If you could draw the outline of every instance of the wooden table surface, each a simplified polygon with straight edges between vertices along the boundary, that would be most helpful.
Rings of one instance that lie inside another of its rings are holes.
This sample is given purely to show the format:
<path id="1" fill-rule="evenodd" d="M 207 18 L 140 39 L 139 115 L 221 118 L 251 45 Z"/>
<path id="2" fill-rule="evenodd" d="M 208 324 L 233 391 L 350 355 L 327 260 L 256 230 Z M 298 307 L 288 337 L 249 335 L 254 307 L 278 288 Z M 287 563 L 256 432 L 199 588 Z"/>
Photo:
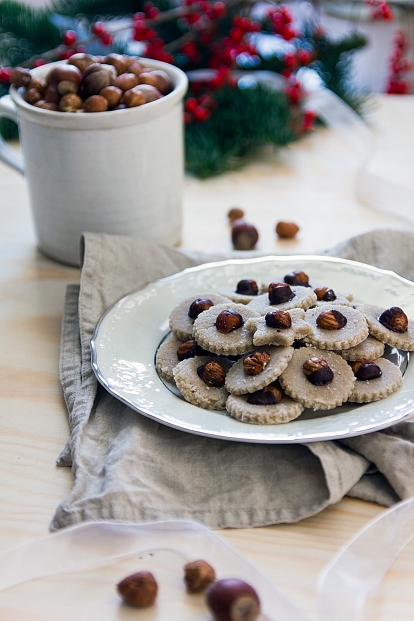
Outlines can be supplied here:
<path id="1" fill-rule="evenodd" d="M 66 284 L 79 281 L 79 271 L 56 263 L 42 256 L 37 250 L 25 181 L 20 175 L 0 163 L 0 314 L 0 551 L 47 534 L 49 522 L 57 506 L 71 490 L 72 477 L 69 469 L 56 467 L 55 459 L 68 437 L 68 424 L 58 376 L 60 325 Z M 307 253 L 329 247 L 351 236 L 374 228 L 404 226 L 402 222 L 359 205 L 353 196 L 353 179 L 357 163 L 350 152 L 340 145 L 330 130 L 322 129 L 294 146 L 278 152 L 267 150 L 255 161 L 242 170 L 205 181 L 186 179 L 182 248 L 189 249 L 226 251 L 231 249 L 226 213 L 230 206 L 238 205 L 245 209 L 247 219 L 256 225 L 260 232 L 259 251 L 271 253 Z M 380 514 L 384 508 L 365 502 L 347 498 L 317 515 L 296 524 L 250 529 L 220 531 L 220 536 L 259 568 L 295 603 L 315 618 L 315 586 L 318 573 L 339 547 L 371 519 Z M 411 170 L 414 152 L 414 96 L 395 97 L 379 96 L 371 117 L 378 144 L 371 170 L 414 189 L 414 177 Z M 402 552 L 371 602 L 367 618 L 377 621 L 404 621 L 412 618 L 412 585 L 414 578 L 414 548 L 413 544 Z M 294 220 L 302 227 L 296 241 L 277 241 L 273 228 L 278 220 Z"/>

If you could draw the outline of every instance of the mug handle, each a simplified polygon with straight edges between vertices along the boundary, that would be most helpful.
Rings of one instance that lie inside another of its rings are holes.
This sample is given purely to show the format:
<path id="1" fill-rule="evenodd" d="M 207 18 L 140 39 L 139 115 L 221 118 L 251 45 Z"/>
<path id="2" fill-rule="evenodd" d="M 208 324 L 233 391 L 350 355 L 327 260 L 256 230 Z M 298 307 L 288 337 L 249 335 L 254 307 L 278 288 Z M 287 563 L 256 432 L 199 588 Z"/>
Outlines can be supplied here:
<path id="1" fill-rule="evenodd" d="M 24 174 L 23 156 L 13 149 L 4 141 L 0 134 L 0 161 L 4 162 L 22 174 Z M 0 100 L 0 117 L 6 117 L 17 123 L 17 112 L 14 104 L 10 96 L 11 95 L 4 95 Z"/>

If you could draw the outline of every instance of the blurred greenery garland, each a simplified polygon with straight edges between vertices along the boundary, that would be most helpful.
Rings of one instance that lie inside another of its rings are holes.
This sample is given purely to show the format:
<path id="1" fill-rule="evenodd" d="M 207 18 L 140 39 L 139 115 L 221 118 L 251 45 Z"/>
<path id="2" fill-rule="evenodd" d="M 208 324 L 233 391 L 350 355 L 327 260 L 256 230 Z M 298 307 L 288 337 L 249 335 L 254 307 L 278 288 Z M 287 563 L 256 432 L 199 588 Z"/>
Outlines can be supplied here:
<path id="1" fill-rule="evenodd" d="M 137 0 L 55 0 L 48 8 L 35 9 L 11 0 L 0 0 L 0 67 L 33 66 L 42 55 L 49 60 L 65 57 L 77 50 L 77 46 L 86 35 L 87 52 L 104 54 L 114 51 L 129 53 L 129 42 L 123 37 L 109 35 L 106 47 L 95 33 L 97 21 L 107 25 L 108 31 L 118 18 L 129 18 L 134 40 L 142 43 L 143 55 L 174 63 L 187 72 L 210 67 L 216 77 L 206 83 L 191 80 L 185 106 L 186 131 L 185 136 L 187 171 L 200 177 L 206 177 L 239 166 L 251 151 L 265 144 L 284 145 L 297 139 L 312 128 L 314 119 L 304 110 L 302 89 L 296 79 L 296 71 L 302 66 L 309 66 L 317 71 L 325 85 L 359 112 L 364 100 L 355 94 L 349 81 L 349 68 L 352 54 L 366 44 L 365 38 L 356 32 L 336 41 L 331 40 L 315 23 L 309 23 L 299 32 L 295 31 L 288 7 L 273 3 L 259 20 L 252 18 L 253 3 L 248 0 L 230 0 L 226 2 L 202 0 L 184 0 L 179 7 L 171 0 L 158 0 L 154 3 Z M 285 77 L 285 86 L 279 91 L 252 80 L 247 88 L 232 77 L 234 69 L 251 70 L 270 70 Z M 288 43 L 288 50 L 265 56 L 254 38 L 258 31 L 278 38 L 278 42 Z M 0 131 L 5 138 L 16 137 L 16 126 L 5 118 L 0 123 Z M 3 77 L 8 71 L 0 69 L 0 96 L 7 93 L 8 85 Z M 76 33 L 77 42 L 71 45 L 67 35 L 68 30 Z"/>

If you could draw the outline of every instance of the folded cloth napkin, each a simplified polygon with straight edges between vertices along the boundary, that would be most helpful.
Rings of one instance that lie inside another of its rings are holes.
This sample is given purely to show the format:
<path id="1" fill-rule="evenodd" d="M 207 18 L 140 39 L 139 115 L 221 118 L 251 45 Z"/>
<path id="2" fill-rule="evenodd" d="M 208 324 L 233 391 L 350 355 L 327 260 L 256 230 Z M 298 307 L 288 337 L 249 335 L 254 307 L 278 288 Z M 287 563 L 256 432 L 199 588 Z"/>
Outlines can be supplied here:
<path id="1" fill-rule="evenodd" d="M 69 418 L 71 438 L 58 460 L 59 465 L 72 467 L 74 482 L 72 493 L 58 508 L 50 526 L 55 529 L 80 521 L 104 519 L 138 521 L 184 518 L 198 520 L 214 528 L 260 526 L 285 522 L 294 522 L 317 513 L 327 506 L 338 501 L 346 494 L 387 505 L 414 494 L 414 422 L 406 421 L 382 431 L 344 440 L 291 445 L 269 445 L 229 442 L 192 435 L 164 426 L 137 413 L 110 395 L 99 385 L 91 368 L 89 342 L 99 317 L 118 299 L 155 279 L 170 275 L 195 264 L 224 257 L 184 252 L 124 237 L 93 234 L 85 234 L 84 239 L 84 256 L 80 287 L 72 285 L 68 287 L 63 320 L 60 373 Z M 414 233 L 395 230 L 373 232 L 358 236 L 325 253 L 357 260 L 393 270 L 408 278 L 414 279 Z"/>

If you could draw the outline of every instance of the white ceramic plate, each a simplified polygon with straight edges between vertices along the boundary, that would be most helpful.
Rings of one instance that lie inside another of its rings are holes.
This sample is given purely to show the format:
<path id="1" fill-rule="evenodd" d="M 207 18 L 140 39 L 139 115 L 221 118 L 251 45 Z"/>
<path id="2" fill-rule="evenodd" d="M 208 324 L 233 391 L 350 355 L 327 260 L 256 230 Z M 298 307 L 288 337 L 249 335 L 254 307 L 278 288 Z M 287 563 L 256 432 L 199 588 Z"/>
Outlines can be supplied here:
<path id="1" fill-rule="evenodd" d="M 241 278 L 252 278 L 260 282 L 270 282 L 295 269 L 303 269 L 313 281 L 324 283 L 335 290 L 352 292 L 356 302 L 377 304 L 384 307 L 401 306 L 409 317 L 414 317 L 414 284 L 394 273 L 359 263 L 337 258 L 308 256 L 298 256 L 233 260 L 202 265 L 154 282 L 120 300 L 100 319 L 91 342 L 92 366 L 99 381 L 113 395 L 137 411 L 166 425 L 191 433 L 227 440 L 261 443 L 292 443 L 317 441 L 355 436 L 385 428 L 414 413 L 414 364 L 409 364 L 409 355 L 393 350 L 388 352 L 388 356 L 399 365 L 404 373 L 404 383 L 400 390 L 381 401 L 361 406 L 348 404 L 327 412 L 305 410 L 299 418 L 286 424 L 258 426 L 237 421 L 225 413 L 201 409 L 186 402 L 169 389 L 159 377 L 155 368 L 155 353 L 160 343 L 169 332 L 168 317 L 172 308 L 184 298 L 230 285 L 234 287 Z"/>

